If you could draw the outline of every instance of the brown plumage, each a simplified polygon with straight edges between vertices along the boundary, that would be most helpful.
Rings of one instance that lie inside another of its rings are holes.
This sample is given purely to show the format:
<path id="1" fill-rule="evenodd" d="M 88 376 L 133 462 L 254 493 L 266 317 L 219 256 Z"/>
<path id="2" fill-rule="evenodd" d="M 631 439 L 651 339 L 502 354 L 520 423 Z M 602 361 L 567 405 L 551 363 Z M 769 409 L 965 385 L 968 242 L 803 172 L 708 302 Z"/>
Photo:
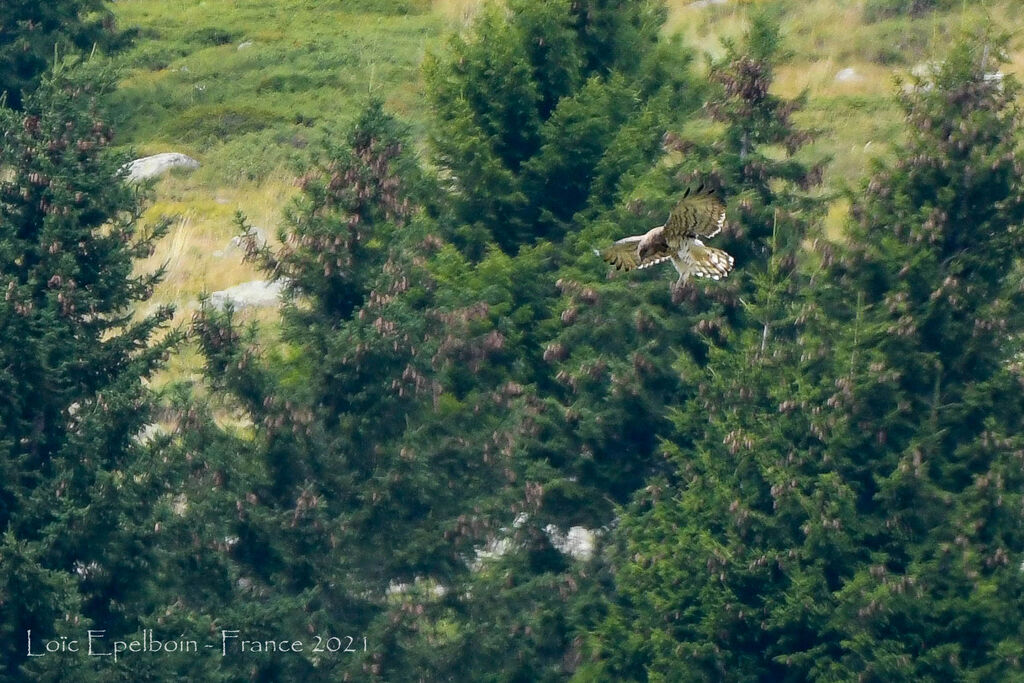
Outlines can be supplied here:
<path id="1" fill-rule="evenodd" d="M 598 253 L 618 270 L 642 269 L 670 260 L 680 276 L 674 287 L 679 287 L 692 276 L 705 277 L 717 280 L 727 276 L 734 266 L 733 257 L 720 249 L 705 246 L 700 238 L 709 238 L 719 234 L 725 222 L 725 205 L 714 195 L 714 191 L 701 185 L 695 192 L 686 191 L 682 200 L 676 204 L 665 224 L 654 228 L 644 234 L 623 238 Z"/>

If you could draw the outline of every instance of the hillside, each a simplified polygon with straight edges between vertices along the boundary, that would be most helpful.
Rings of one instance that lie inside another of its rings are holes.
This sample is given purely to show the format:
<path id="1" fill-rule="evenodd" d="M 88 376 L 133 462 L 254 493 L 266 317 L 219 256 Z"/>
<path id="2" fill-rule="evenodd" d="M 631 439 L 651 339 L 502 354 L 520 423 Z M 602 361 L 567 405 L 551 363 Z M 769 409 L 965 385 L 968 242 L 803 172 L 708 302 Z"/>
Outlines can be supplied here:
<path id="1" fill-rule="evenodd" d="M 1018 0 L 695 0 L 231 0 L 61 0 L 0 6 L 0 383 L 0 680 L 273 680 L 332 681 L 1021 680 L 1024 676 L 1024 156 L 1024 38 Z M 126 178 L 125 157 L 171 152 L 193 156 L 144 191 Z M 99 633 L 115 648 L 110 658 L 91 656 Z M 261 299 L 222 307 L 229 292 Z"/>
<path id="2" fill-rule="evenodd" d="M 203 163 L 199 172 L 160 180 L 150 215 L 179 214 L 180 222 L 143 269 L 168 261 L 168 278 L 157 289 L 154 303 L 174 303 L 185 317 L 202 291 L 216 291 L 260 277 L 228 244 L 236 232 L 233 217 L 238 210 L 272 236 L 292 189 L 296 169 L 325 130 L 335 130 L 351 119 L 371 94 L 383 96 L 389 109 L 409 123 L 424 146 L 427 113 L 420 66 L 426 51 L 439 49 L 449 32 L 459 30 L 475 14 L 480 0 L 361 0 L 357 2 L 310 2 L 302 0 L 247 0 L 229 5 L 199 1 L 125 0 L 114 7 L 121 27 L 139 27 L 135 45 L 117 60 L 126 72 L 116 106 L 119 141 L 141 155 L 173 150 L 187 153 Z M 775 90 L 789 98 L 806 89 L 810 101 L 797 122 L 818 132 L 817 141 L 803 150 L 808 158 L 827 154 L 832 160 L 824 175 L 829 188 L 857 182 L 871 157 L 884 156 L 887 144 L 899 133 L 900 115 L 894 103 L 895 78 L 941 53 L 954 31 L 974 23 L 994 20 L 1011 32 L 1024 21 L 1012 2 L 956 3 L 957 9 L 927 13 L 917 17 L 873 17 L 862 0 L 781 1 L 768 3 L 780 15 L 788 58 L 777 74 Z M 682 47 L 718 56 L 724 39 L 739 37 L 746 25 L 749 3 L 672 1 L 665 31 L 682 35 Z M 1016 33 L 1013 56 L 1014 70 L 1024 69 L 1024 37 Z M 845 211 L 838 205 L 828 220 L 838 226 Z M 187 364 L 188 353 L 173 362 Z"/>

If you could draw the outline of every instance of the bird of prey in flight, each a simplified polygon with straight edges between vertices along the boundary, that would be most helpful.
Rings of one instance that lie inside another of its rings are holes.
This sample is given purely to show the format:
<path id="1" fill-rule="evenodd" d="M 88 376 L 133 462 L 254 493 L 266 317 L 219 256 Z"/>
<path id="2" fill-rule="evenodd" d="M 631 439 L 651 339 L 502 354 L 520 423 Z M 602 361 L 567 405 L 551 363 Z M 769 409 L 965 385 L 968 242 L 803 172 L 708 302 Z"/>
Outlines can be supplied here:
<path id="1" fill-rule="evenodd" d="M 734 266 L 734 258 L 721 249 L 706 246 L 700 238 L 708 239 L 718 234 L 724 226 L 726 207 L 714 194 L 714 189 L 705 189 L 703 184 L 694 192 L 687 191 L 671 212 L 666 223 L 643 234 L 623 238 L 598 253 L 618 270 L 642 269 L 670 260 L 680 276 L 673 288 L 680 288 L 691 276 L 706 277 L 717 280 L 727 276 Z"/>

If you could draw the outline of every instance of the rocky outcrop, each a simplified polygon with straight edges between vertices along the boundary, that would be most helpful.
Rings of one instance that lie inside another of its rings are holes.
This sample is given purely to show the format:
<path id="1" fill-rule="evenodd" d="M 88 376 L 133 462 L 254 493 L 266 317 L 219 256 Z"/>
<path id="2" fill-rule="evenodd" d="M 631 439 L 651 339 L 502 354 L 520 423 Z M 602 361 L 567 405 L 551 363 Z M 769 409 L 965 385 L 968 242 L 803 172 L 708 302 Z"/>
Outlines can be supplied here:
<path id="1" fill-rule="evenodd" d="M 842 68 L 836 75 L 834 79 L 838 82 L 854 82 L 862 80 L 861 75 L 852 67 Z"/>
<path id="2" fill-rule="evenodd" d="M 587 561 L 593 556 L 596 540 L 596 532 L 581 526 L 573 526 L 564 535 L 555 525 L 548 525 L 545 530 L 553 546 L 562 553 L 581 561 Z"/>
<path id="3" fill-rule="evenodd" d="M 254 237 L 256 246 L 261 248 L 267 244 L 268 238 L 266 231 L 259 227 L 255 226 L 249 226 L 248 233 L 233 236 L 229 243 L 229 248 L 234 249 L 245 249 L 249 236 Z"/>
<path id="4" fill-rule="evenodd" d="M 278 305 L 287 282 L 280 280 L 275 281 L 259 280 L 253 280 L 211 294 L 209 300 L 212 307 L 222 310 L 230 304 L 235 309 L 269 307 Z"/>
<path id="5" fill-rule="evenodd" d="M 137 159 L 129 163 L 127 167 L 129 173 L 128 180 L 135 182 L 161 176 L 174 168 L 184 168 L 190 170 L 199 169 L 200 163 L 189 156 L 179 153 L 163 153 Z"/>
<path id="6" fill-rule="evenodd" d="M 232 237 L 224 249 L 217 250 L 211 253 L 216 258 L 224 258 L 236 252 L 240 252 L 244 253 L 247 249 L 247 244 L 250 237 L 254 240 L 256 249 L 261 249 L 268 244 L 268 235 L 266 231 L 259 227 L 251 226 L 247 234 L 240 234 Z"/>

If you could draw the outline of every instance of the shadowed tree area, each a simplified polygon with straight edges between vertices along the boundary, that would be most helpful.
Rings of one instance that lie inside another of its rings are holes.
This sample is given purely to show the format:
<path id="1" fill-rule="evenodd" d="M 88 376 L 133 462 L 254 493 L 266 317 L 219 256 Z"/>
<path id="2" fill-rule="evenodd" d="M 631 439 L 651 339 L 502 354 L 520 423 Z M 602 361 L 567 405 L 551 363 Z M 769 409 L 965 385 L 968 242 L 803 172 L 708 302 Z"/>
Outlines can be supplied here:
<path id="1" fill-rule="evenodd" d="M 433 141 L 438 161 L 452 184 L 453 208 L 460 223 L 459 241 L 478 256 L 483 242 L 491 240 L 509 254 L 539 238 L 558 241 L 565 235 L 575 214 L 588 207 L 609 207 L 619 178 L 646 168 L 657 155 L 664 126 L 681 111 L 692 110 L 697 103 L 688 70 L 689 52 L 658 43 L 658 33 L 667 13 L 661 2 L 609 2 L 605 0 L 539 2 L 515 0 L 506 7 L 487 3 L 467 33 L 453 37 L 444 53 L 427 61 L 426 74 L 435 117 Z"/>
<path id="2" fill-rule="evenodd" d="M 0 6 L 0 94 L 6 93 L 7 106 L 20 110 L 24 99 L 39 83 L 43 73 L 52 63 L 55 57 L 61 58 L 69 53 L 85 52 L 114 45 L 122 37 L 115 34 L 112 14 L 108 10 L 105 0 L 49 0 L 43 3 L 24 0 L 11 0 Z"/>
<path id="3" fill-rule="evenodd" d="M 321 132 L 270 246 L 250 232 L 244 258 L 286 291 L 277 325 L 251 323 L 229 306 L 197 305 L 189 330 L 203 364 L 201 375 L 171 384 L 157 401 L 145 385 L 181 335 L 163 330 L 171 311 L 144 309 L 159 276 L 134 272 L 167 225 L 142 226 L 141 191 L 128 184 L 97 103 L 105 81 L 59 73 L 0 117 L 0 290 L 0 678 L 100 679 L 460 681 L 899 680 L 1011 679 L 1022 675 L 1022 444 L 1020 243 L 1024 209 L 1018 83 L 998 73 L 1006 42 L 988 35 L 965 37 L 930 72 L 899 90 L 907 137 L 846 194 L 851 206 L 840 243 L 823 237 L 822 169 L 798 114 L 807 99 L 779 97 L 774 76 L 787 59 L 779 25 L 762 12 L 698 74 L 684 45 L 661 35 L 668 12 L 661 2 L 513 0 L 488 4 L 423 67 L 433 118 L 424 159 L 406 127 L 372 97 L 348 126 Z M 669 264 L 617 275 L 594 251 L 663 223 L 680 197 L 702 184 L 724 199 L 727 225 L 708 243 L 735 256 L 735 270 L 723 281 L 692 279 L 677 290 Z M 25 635 L 82 634 L 92 626 L 122 637 L 193 638 L 214 648 L 125 657 L 117 663 L 77 657 L 26 658 Z M 241 642 L 303 641 L 302 651 L 241 652 Z M 220 649 L 224 629 L 239 636 Z"/>
<path id="4" fill-rule="evenodd" d="M 1024 203 L 1016 177 L 1022 162 L 1015 137 L 1020 125 L 1016 81 L 989 77 L 999 65 L 1000 42 L 985 36 L 961 41 L 939 68 L 901 95 L 910 133 L 892 168 L 880 164 L 854 195 L 847 244 L 823 246 L 779 288 L 784 271 L 771 267 L 757 282 L 747 313 L 765 326 L 740 335 L 735 350 L 713 348 L 696 397 L 673 412 L 677 433 L 667 451 L 675 471 L 639 498 L 622 520 L 616 554 L 616 584 L 621 598 L 597 637 L 605 670 L 627 680 L 672 676 L 682 658 L 692 679 L 742 672 L 753 679 L 823 679 L 902 680 L 1019 677 L 1021 574 L 1013 557 L 1022 546 L 1020 518 L 1022 405 L 1018 361 L 1020 227 Z"/>
<path id="5" fill-rule="evenodd" d="M 154 560 L 150 550 L 152 525 L 145 502 L 164 489 L 163 465 L 152 449 L 137 437 L 153 415 L 155 400 L 143 383 L 160 367 L 180 334 L 163 330 L 173 311 L 162 307 L 149 315 L 133 315 L 133 307 L 146 302 L 163 273 L 134 274 L 133 261 L 148 257 L 169 224 L 143 225 L 141 192 L 125 184 L 124 157 L 110 152 L 112 132 L 97 110 L 104 79 L 79 70 L 50 76 L 23 103 L 22 110 L 0 109 L 3 141 L 0 153 L 0 285 L 5 293 L 0 305 L 0 524 L 4 534 L 0 551 L 0 647 L 4 653 L 0 673 L 7 678 L 50 674 L 67 666 L 51 659 L 25 664 L 27 630 L 40 634 L 80 633 L 92 623 L 123 632 L 137 629 L 139 615 L 130 608 L 148 589 L 146 573 Z M 76 659 L 67 670 L 83 681 L 97 663 Z"/>

